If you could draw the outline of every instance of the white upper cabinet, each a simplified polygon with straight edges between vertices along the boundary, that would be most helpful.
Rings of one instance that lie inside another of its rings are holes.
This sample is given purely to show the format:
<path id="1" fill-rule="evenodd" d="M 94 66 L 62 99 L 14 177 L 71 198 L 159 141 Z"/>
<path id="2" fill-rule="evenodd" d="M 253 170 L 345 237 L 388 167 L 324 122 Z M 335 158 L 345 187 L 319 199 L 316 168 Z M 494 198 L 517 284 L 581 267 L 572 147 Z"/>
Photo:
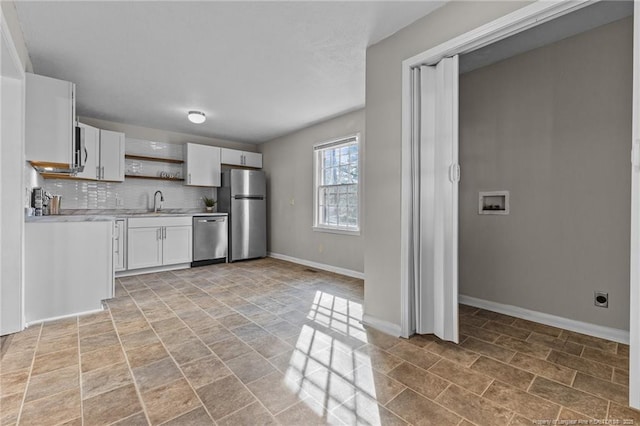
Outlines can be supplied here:
<path id="1" fill-rule="evenodd" d="M 32 161 L 70 165 L 74 165 L 75 111 L 75 85 L 69 82 L 29 73 L 26 73 L 25 104 L 25 153 L 27 161 Z"/>
<path id="2" fill-rule="evenodd" d="M 105 130 L 100 130 L 100 157 L 101 179 L 109 181 L 124 181 L 125 169 L 124 157 L 125 153 L 125 134 L 123 133 Z"/>
<path id="3" fill-rule="evenodd" d="M 225 148 L 221 148 L 221 163 L 228 165 L 233 165 L 256 168 L 262 168 L 262 154 L 260 153 L 248 152 L 237 150 Z"/>
<path id="4" fill-rule="evenodd" d="M 124 181 L 124 174 L 125 168 L 124 163 L 125 137 L 124 133 L 102 130 L 79 122 L 78 126 L 84 129 L 84 134 L 85 146 L 82 155 L 85 162 L 84 170 L 75 176 L 79 178 L 110 181 Z"/>
<path id="5" fill-rule="evenodd" d="M 218 147 L 188 143 L 184 145 L 184 167 L 185 185 L 212 187 L 219 187 L 221 183 L 221 149 Z"/>

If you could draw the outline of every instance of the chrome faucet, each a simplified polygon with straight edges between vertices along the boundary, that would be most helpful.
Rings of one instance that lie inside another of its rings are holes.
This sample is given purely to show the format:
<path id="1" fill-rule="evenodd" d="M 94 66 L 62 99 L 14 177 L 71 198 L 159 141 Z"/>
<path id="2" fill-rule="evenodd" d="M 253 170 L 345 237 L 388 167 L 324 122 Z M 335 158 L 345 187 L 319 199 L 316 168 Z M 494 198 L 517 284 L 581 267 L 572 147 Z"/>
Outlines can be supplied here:
<path id="1" fill-rule="evenodd" d="M 154 213 L 158 212 L 158 211 L 162 210 L 162 202 L 164 201 L 164 197 L 162 192 L 159 190 L 157 190 L 154 195 Z M 160 194 L 160 207 L 157 207 L 156 200 L 157 202 L 157 195 Z"/>

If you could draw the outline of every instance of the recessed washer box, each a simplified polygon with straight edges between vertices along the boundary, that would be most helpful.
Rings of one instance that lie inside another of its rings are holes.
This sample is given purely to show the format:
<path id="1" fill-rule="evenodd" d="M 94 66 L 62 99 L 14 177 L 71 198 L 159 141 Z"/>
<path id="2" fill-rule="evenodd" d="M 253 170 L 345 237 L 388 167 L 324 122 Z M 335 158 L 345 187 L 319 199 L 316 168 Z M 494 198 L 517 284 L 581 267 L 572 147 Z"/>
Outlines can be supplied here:
<path id="1" fill-rule="evenodd" d="M 482 215 L 509 215 L 509 191 L 485 191 L 483 192 L 479 192 L 479 198 L 478 213 Z"/>

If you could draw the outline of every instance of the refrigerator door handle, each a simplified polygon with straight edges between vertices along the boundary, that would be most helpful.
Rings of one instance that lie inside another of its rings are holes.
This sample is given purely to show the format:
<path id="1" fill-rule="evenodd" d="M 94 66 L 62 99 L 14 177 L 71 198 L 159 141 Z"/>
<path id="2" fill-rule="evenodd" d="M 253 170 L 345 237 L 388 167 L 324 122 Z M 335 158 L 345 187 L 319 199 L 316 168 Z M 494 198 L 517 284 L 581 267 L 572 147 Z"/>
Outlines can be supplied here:
<path id="1" fill-rule="evenodd" d="M 264 198 L 264 196 L 251 195 L 236 195 L 235 194 L 234 199 L 240 200 L 244 199 L 251 200 L 263 200 Z"/>

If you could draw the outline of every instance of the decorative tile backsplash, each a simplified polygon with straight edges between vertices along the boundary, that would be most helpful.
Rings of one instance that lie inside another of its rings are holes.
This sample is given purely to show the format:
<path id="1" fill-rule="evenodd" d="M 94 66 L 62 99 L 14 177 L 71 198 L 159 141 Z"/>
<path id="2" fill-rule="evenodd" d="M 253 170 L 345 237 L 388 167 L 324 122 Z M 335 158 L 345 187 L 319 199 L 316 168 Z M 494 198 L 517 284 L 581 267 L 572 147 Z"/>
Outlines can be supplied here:
<path id="1" fill-rule="evenodd" d="M 61 209 L 153 209 L 153 197 L 156 190 L 162 190 L 164 197 L 163 207 L 167 209 L 190 209 L 203 207 L 202 196 L 217 198 L 215 188 L 208 188 L 184 186 L 182 182 L 133 178 L 126 178 L 123 183 L 106 182 L 82 180 L 54 179 L 45 179 L 43 185 L 45 190 L 53 194 L 62 196 Z M 183 159 L 182 145 L 148 141 L 127 138 L 125 144 L 125 150 L 127 154 L 164 158 Z M 154 168 L 152 174 L 147 170 L 143 174 L 156 175 L 156 172 L 162 169 L 163 163 L 144 162 L 141 167 Z M 126 160 L 125 165 L 128 175 L 134 166 L 133 162 Z M 176 171 L 181 172 L 181 167 L 175 167 Z"/>

